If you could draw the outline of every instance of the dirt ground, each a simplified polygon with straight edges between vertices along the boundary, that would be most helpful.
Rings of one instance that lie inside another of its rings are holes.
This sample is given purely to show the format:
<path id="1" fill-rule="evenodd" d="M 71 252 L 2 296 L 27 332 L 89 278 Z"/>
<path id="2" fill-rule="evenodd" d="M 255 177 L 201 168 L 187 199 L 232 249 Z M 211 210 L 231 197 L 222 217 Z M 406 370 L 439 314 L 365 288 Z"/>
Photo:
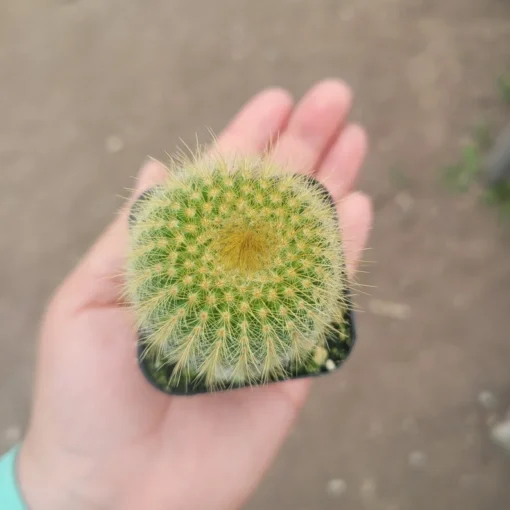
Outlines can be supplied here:
<path id="1" fill-rule="evenodd" d="M 248 509 L 351 510 L 501 510 L 510 508 L 510 457 L 490 441 L 489 431 L 510 406 L 510 228 L 499 224 L 493 212 L 479 205 L 471 194 L 451 195 L 438 180 L 441 169 L 454 157 L 477 121 L 501 125 L 506 114 L 495 87 L 495 78 L 510 65 L 510 4 L 504 0 L 254 0 L 109 0 L 3 0 L 0 4 L 0 220 L 2 227 L 0 289 L 0 452 L 22 435 L 28 414 L 38 322 L 48 296 L 111 218 L 145 155 L 161 158 L 183 140 L 205 137 L 208 126 L 217 131 L 251 94 L 268 85 L 287 86 L 297 97 L 316 80 L 336 75 L 349 81 L 357 95 L 353 118 L 366 125 L 372 145 L 360 186 L 375 198 L 376 220 L 365 267 L 364 283 L 375 286 L 359 300 L 359 342 L 349 363 L 337 374 L 317 382 L 300 421 Z M 397 183 L 390 172 L 397 167 L 404 178 Z"/>

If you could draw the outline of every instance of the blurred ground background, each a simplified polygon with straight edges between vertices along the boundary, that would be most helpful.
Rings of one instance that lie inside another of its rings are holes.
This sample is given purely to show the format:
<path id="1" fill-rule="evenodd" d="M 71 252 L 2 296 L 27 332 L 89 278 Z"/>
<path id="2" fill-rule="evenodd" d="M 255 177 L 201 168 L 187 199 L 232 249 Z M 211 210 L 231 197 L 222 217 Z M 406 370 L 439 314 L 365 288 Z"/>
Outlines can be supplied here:
<path id="1" fill-rule="evenodd" d="M 485 134 L 502 126 L 510 110 L 503 102 L 495 81 L 510 65 L 510 2 L 503 0 L 262 0 L 109 0 L 3 0 L 0 4 L 0 324 L 0 453 L 22 435 L 28 415 L 37 325 L 47 297 L 109 221 L 146 154 L 161 158 L 183 140 L 193 141 L 196 132 L 204 138 L 207 125 L 217 131 L 251 94 L 268 85 L 286 86 L 298 97 L 316 80 L 336 75 L 350 82 L 357 97 L 352 117 L 366 125 L 372 144 L 360 186 L 374 197 L 376 219 L 367 259 L 373 261 L 363 282 L 377 287 L 359 301 L 359 342 L 349 363 L 337 374 L 318 382 L 296 428 L 248 509 L 348 510 L 502 510 L 510 507 L 510 457 L 490 441 L 490 431 L 510 406 L 510 224 L 501 224 L 496 211 L 479 204 L 477 192 L 452 193 L 442 182 L 443 169 L 456 160 L 482 124 Z"/>

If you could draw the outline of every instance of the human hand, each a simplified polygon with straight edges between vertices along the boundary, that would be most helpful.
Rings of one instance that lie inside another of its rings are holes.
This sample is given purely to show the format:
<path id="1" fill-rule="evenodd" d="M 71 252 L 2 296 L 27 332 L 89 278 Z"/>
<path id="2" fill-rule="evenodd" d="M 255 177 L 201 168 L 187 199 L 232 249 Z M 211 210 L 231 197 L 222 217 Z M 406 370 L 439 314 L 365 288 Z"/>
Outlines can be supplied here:
<path id="1" fill-rule="evenodd" d="M 18 470 L 21 489 L 31 510 L 74 509 L 226 510 L 239 508 L 255 488 L 281 445 L 305 400 L 310 380 L 297 380 L 265 386 L 191 397 L 172 397 L 156 391 L 145 379 L 136 365 L 136 332 L 131 311 L 120 303 L 119 290 L 128 234 L 128 218 L 131 201 L 56 293 L 48 309 L 42 329 L 33 410 L 29 428 L 20 452 Z M 341 83 L 328 81 L 316 85 L 294 109 L 289 94 L 280 90 L 268 90 L 254 97 L 234 119 L 219 138 L 217 148 L 223 153 L 258 153 L 274 142 L 274 159 L 295 171 L 313 174 L 327 187 L 337 202 L 351 275 L 365 242 L 371 221 L 370 201 L 363 194 L 350 192 L 365 154 L 365 136 L 362 129 L 346 122 L 351 99 L 349 89 Z M 166 172 L 157 162 L 149 162 L 142 169 L 133 198 L 162 179 Z"/>

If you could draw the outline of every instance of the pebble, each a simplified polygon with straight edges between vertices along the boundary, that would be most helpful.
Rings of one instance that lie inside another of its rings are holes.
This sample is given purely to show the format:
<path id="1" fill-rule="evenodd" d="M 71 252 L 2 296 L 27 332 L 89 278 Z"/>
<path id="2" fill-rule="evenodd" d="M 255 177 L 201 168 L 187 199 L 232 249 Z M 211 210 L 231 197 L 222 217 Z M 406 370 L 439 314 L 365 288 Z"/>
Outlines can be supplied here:
<path id="1" fill-rule="evenodd" d="M 484 408 L 489 409 L 493 409 L 497 407 L 497 399 L 493 393 L 489 391 L 481 391 L 478 395 L 478 401 Z"/>
<path id="2" fill-rule="evenodd" d="M 421 451 L 414 451 L 409 454 L 408 461 L 410 466 L 414 468 L 422 468 L 426 465 L 427 461 L 427 457 L 425 453 Z"/>
<path id="3" fill-rule="evenodd" d="M 337 497 L 342 495 L 346 492 L 347 488 L 347 483 L 342 479 L 333 479 L 328 482 L 327 489 L 329 495 Z"/>
<path id="4" fill-rule="evenodd" d="M 328 359 L 325 364 L 327 370 L 331 371 L 335 369 L 336 367 L 336 365 L 333 360 L 329 359 Z"/>
<path id="5" fill-rule="evenodd" d="M 411 311 L 409 305 L 402 303 L 398 303 L 389 301 L 385 301 L 376 299 L 369 300 L 369 309 L 372 313 L 376 315 L 399 320 L 403 320 L 407 319 L 410 315 Z"/>
<path id="6" fill-rule="evenodd" d="M 496 443 L 504 448 L 510 452 L 510 418 L 509 420 L 503 421 L 492 427 L 491 432 L 491 437 Z"/>
<path id="7" fill-rule="evenodd" d="M 399 192 L 394 199 L 396 204 L 404 213 L 408 213 L 413 209 L 415 202 L 414 198 L 410 194 L 406 192 Z"/>
<path id="8" fill-rule="evenodd" d="M 107 152 L 112 154 L 120 152 L 123 149 L 124 145 L 123 139 L 116 135 L 111 135 L 106 139 L 105 143 L 105 147 Z"/>
<path id="9" fill-rule="evenodd" d="M 367 497 L 373 496 L 375 494 L 376 490 L 376 485 L 375 481 L 371 478 L 366 478 L 368 479 L 363 480 L 360 490 L 362 496 Z"/>

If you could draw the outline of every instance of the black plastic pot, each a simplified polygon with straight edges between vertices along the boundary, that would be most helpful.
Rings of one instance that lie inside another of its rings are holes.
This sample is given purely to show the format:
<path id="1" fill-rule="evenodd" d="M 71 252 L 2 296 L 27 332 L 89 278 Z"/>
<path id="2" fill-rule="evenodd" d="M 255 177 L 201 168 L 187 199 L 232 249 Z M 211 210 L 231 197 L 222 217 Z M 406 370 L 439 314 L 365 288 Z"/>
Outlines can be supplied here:
<path id="1" fill-rule="evenodd" d="M 343 323 L 343 331 L 341 335 L 338 324 L 333 324 L 333 332 L 327 339 L 325 347 L 328 355 L 324 364 L 318 369 L 308 370 L 304 367 L 289 367 L 288 374 L 284 377 L 276 378 L 267 382 L 272 384 L 289 380 L 311 377 L 317 377 L 325 375 L 340 368 L 351 353 L 357 337 L 354 313 L 352 309 L 351 292 L 346 289 L 343 303 L 346 311 Z M 227 387 L 211 390 L 200 380 L 181 380 L 178 385 L 170 386 L 169 382 L 173 372 L 174 366 L 170 365 L 156 366 L 153 359 L 145 353 L 144 340 L 147 334 L 140 330 L 137 350 L 138 364 L 143 374 L 153 387 L 167 394 L 186 396 L 213 392 L 233 390 L 248 386 L 248 384 L 232 384 Z M 134 203 L 129 220 L 131 227 L 136 221 L 136 208 L 140 202 L 150 197 L 154 189 L 150 189 L 141 194 Z M 324 198 L 335 208 L 334 202 L 330 194 L 324 186 L 313 178 L 309 176 L 309 180 L 321 186 L 324 192 Z M 268 383 L 261 381 L 251 381 L 250 387 Z M 347 300 L 348 306 L 344 305 Z"/>

